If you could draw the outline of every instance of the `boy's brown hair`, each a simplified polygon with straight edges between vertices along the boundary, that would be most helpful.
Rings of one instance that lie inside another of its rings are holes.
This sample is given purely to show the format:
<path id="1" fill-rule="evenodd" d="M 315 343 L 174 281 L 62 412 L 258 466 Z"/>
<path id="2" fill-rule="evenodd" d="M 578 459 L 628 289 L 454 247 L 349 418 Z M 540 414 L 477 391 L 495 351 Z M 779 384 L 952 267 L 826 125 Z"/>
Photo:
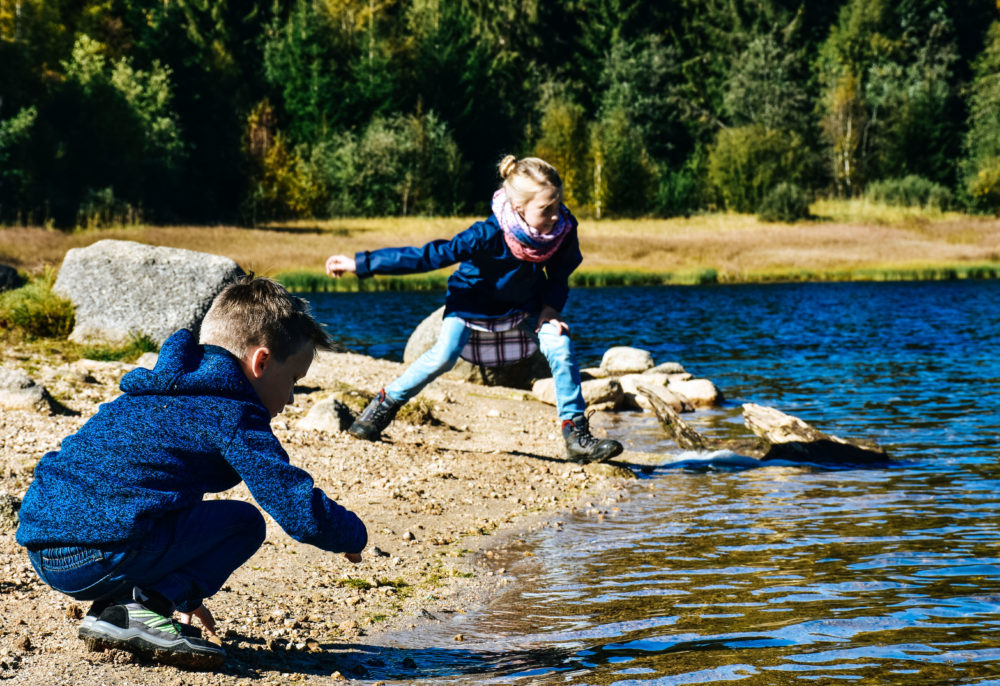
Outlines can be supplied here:
<path id="1" fill-rule="evenodd" d="M 310 342 L 315 349 L 332 350 L 332 342 L 323 327 L 312 317 L 308 302 L 291 294 L 282 286 L 271 279 L 255 276 L 251 273 L 226 286 L 215 298 L 201 325 L 199 343 L 220 346 L 242 360 L 254 347 L 265 346 L 278 361 L 283 362 L 300 349 L 303 344 Z"/>

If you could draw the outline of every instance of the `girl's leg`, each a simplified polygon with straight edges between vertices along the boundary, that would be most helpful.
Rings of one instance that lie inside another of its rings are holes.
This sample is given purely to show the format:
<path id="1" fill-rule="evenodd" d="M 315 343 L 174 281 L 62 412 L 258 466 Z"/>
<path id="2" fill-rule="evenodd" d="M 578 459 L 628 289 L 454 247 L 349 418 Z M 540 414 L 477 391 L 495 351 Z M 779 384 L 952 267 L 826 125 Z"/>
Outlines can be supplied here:
<path id="1" fill-rule="evenodd" d="M 581 386 L 580 370 L 570 336 L 562 334 L 557 326 L 546 322 L 536 334 L 540 350 L 547 360 L 552 373 L 554 382 L 558 416 L 560 420 L 569 420 L 585 413 L 586 407 Z M 530 317 L 525 321 L 530 323 L 536 321 L 535 317 Z"/>
<path id="2" fill-rule="evenodd" d="M 537 335 L 540 349 L 548 362 L 554 379 L 558 416 L 561 421 L 568 459 L 582 463 L 605 461 L 621 453 L 623 448 L 620 442 L 609 439 L 597 439 L 590 432 L 589 423 L 585 415 L 586 405 L 583 395 L 578 364 L 570 337 L 562 334 L 556 325 L 544 323 Z"/>
<path id="3" fill-rule="evenodd" d="M 459 317 L 445 317 L 442 323 L 440 332 L 434 346 L 423 354 L 406 369 L 403 374 L 386 387 L 385 391 L 387 396 L 400 406 L 415 396 L 427 385 L 441 374 L 451 369 L 458 360 L 462 350 L 468 341 L 471 332 Z"/>

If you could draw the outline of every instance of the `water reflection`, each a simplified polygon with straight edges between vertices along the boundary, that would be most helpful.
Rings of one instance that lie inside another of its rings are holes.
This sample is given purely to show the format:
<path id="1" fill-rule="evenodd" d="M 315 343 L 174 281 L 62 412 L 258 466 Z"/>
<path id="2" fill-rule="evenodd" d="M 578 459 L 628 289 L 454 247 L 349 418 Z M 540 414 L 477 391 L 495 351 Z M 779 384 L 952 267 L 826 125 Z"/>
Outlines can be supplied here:
<path id="1" fill-rule="evenodd" d="M 695 474 L 675 471 L 636 484 L 616 515 L 600 521 L 581 513 L 567 518 L 561 530 L 542 530 L 528 541 L 538 553 L 529 563 L 498 560 L 519 578 L 519 586 L 477 617 L 463 617 L 420 633 L 421 645 L 443 646 L 460 632 L 494 671 L 478 673 L 477 682 L 622 684 L 627 683 L 706 683 L 739 680 L 749 684 L 822 683 L 845 679 L 876 683 L 972 683 L 1000 675 L 1000 563 L 996 506 L 997 473 L 980 463 L 977 470 L 874 470 L 837 473 L 770 467 L 736 473 Z M 417 671 L 390 677 L 403 680 L 422 678 L 417 659 Z M 541 658 L 535 649 L 543 645 L 560 649 Z M 975 480 L 985 470 L 989 475 L 985 483 Z"/>
<path id="2" fill-rule="evenodd" d="M 653 418 L 626 414 L 629 447 L 665 454 L 664 462 L 617 500 L 564 517 L 562 526 L 538 530 L 524 541 L 537 555 L 495 559 L 518 580 L 484 612 L 431 623 L 416 634 L 387 635 L 384 646 L 367 646 L 359 666 L 370 679 L 436 683 L 683 684 L 737 682 L 756 685 L 853 682 L 869 684 L 1000 684 L 1000 469 L 997 465 L 1000 418 L 995 398 L 1000 395 L 999 320 L 995 315 L 1000 282 L 938 284 L 841 284 L 574 292 L 569 320 L 589 319 L 575 328 L 585 361 L 592 365 L 609 345 L 627 341 L 652 350 L 657 361 L 679 360 L 691 371 L 712 378 L 730 398 L 729 406 L 689 417 L 695 428 L 715 438 L 745 435 L 738 407 L 744 400 L 777 407 L 833 434 L 874 439 L 904 463 L 893 468 L 836 470 L 759 463 L 731 453 L 685 454 L 665 443 Z M 626 298 L 634 299 L 625 310 L 645 313 L 640 324 L 615 317 Z M 452 637 L 459 632 L 467 638 L 458 650 Z"/>

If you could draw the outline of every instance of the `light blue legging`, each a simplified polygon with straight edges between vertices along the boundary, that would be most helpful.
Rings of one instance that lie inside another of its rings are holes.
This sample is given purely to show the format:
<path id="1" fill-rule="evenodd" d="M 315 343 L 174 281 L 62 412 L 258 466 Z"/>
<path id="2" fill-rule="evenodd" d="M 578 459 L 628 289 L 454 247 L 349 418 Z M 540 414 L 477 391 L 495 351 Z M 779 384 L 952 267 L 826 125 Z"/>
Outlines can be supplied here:
<path id="1" fill-rule="evenodd" d="M 533 330 L 538 318 L 530 315 L 521 325 L 522 329 L 536 340 L 539 348 L 547 360 L 554 379 L 558 416 L 560 420 L 571 419 L 584 413 L 586 408 L 581 387 L 580 372 L 570 336 L 561 334 L 557 325 L 546 322 L 537 333 Z M 433 380 L 453 368 L 472 332 L 458 316 L 444 317 L 439 335 L 434 346 L 416 360 L 396 379 L 385 390 L 387 395 L 396 402 L 405 403 L 416 395 Z"/>

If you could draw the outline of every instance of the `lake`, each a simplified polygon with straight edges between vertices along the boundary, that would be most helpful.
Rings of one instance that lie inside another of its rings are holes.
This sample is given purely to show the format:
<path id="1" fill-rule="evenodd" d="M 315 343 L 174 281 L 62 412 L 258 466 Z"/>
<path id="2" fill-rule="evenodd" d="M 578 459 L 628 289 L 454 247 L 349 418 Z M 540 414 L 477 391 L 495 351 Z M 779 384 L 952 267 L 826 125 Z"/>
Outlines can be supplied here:
<path id="1" fill-rule="evenodd" d="M 482 611 L 427 625 L 418 633 L 389 635 L 367 678 L 437 683 L 648 684 L 821 684 L 846 682 L 908 684 L 1000 684 L 1000 359 L 1000 281 L 792 284 L 574 290 L 566 310 L 583 366 L 596 365 L 610 345 L 632 345 L 651 350 L 657 363 L 676 360 L 697 376 L 711 378 L 728 397 L 725 407 L 684 416 L 709 435 L 731 435 L 742 431 L 738 407 L 746 401 L 772 406 L 836 435 L 876 440 L 901 463 L 890 468 L 837 470 L 784 466 L 735 469 L 717 455 L 684 453 L 662 438 L 649 415 L 630 415 L 634 445 L 664 455 L 664 464 L 636 481 L 625 497 L 560 517 L 560 524 L 526 534 L 522 546 L 536 555 L 508 568 L 511 589 Z M 358 352 L 399 360 L 411 329 L 444 301 L 441 293 L 310 294 L 316 313 L 341 343 Z"/>

